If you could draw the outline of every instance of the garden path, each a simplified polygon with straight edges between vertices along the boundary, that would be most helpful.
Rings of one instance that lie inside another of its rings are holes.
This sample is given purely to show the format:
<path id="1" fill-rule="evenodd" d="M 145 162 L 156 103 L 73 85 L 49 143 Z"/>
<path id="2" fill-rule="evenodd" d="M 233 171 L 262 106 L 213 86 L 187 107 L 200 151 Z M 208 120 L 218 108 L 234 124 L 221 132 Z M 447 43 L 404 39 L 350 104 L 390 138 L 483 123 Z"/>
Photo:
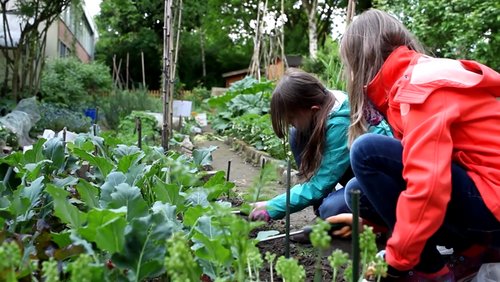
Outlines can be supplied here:
<path id="1" fill-rule="evenodd" d="M 217 171 L 223 171 L 227 172 L 228 165 L 228 161 L 231 161 L 230 175 L 229 180 L 235 184 L 235 192 L 240 195 L 245 193 L 259 175 L 261 169 L 260 166 L 256 166 L 251 163 L 246 161 L 245 157 L 233 150 L 230 145 L 218 140 L 208 140 L 194 145 L 197 147 L 217 146 L 217 149 L 212 153 L 213 157 L 213 169 Z M 290 225 L 292 230 L 297 229 L 314 222 L 315 218 L 312 208 L 307 208 L 299 212 L 291 214 L 290 219 Z M 277 181 L 271 184 L 271 188 L 269 190 L 274 191 L 273 196 L 286 192 L 286 186 Z"/>

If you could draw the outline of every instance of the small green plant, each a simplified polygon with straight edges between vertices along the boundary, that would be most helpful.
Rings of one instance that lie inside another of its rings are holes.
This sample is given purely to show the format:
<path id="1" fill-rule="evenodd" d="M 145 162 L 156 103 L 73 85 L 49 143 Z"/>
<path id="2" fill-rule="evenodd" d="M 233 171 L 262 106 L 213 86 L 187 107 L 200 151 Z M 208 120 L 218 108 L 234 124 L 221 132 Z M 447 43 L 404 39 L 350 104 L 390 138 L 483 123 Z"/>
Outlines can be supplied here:
<path id="1" fill-rule="evenodd" d="M 384 276 L 387 270 L 387 265 L 385 261 L 381 258 L 376 256 L 377 252 L 376 240 L 376 236 L 373 231 L 373 227 L 368 226 L 364 226 L 364 231 L 360 235 L 361 262 L 363 266 L 362 270 L 365 276 L 373 277 L 380 281 L 381 277 Z"/>
<path id="2" fill-rule="evenodd" d="M 168 252 L 165 258 L 165 264 L 167 275 L 168 273 L 171 282 L 198 281 L 200 278 L 201 272 L 199 267 L 195 260 L 193 254 L 183 233 L 177 233 L 167 240 L 167 248 Z"/>
<path id="3" fill-rule="evenodd" d="M 297 260 L 290 258 L 286 259 L 284 256 L 278 258 L 276 265 L 276 271 L 279 276 L 282 277 L 285 282 L 299 282 L 304 281 L 305 277 L 305 271 L 303 266 L 298 264 Z"/>
<path id="4" fill-rule="evenodd" d="M 273 274 L 274 266 L 274 262 L 276 259 L 276 254 L 271 253 L 267 251 L 265 254 L 265 260 L 268 262 L 269 266 L 271 281 L 272 282 L 273 280 L 274 275 Z"/>
<path id="5" fill-rule="evenodd" d="M 328 258 L 329 263 L 333 270 L 332 281 L 337 281 L 338 270 L 343 266 L 347 264 L 349 260 L 348 255 L 348 254 L 342 251 L 337 249 L 338 250 L 333 251 L 331 255 Z"/>
<path id="6" fill-rule="evenodd" d="M 48 261 L 44 261 L 42 264 L 42 276 L 45 280 L 43 281 L 50 282 L 56 282 L 60 281 L 60 277 L 59 272 L 57 268 L 57 262 L 52 256 Z"/>
<path id="7" fill-rule="evenodd" d="M 321 272 L 321 267 L 322 253 L 329 248 L 331 242 L 331 238 L 329 232 L 330 228 L 330 224 L 327 222 L 322 220 L 318 220 L 316 224 L 312 227 L 312 231 L 310 235 L 310 239 L 313 246 L 316 248 L 317 256 L 315 264 L 315 270 L 314 281 L 322 281 Z"/>
<path id="8" fill-rule="evenodd" d="M 13 282 L 17 281 L 17 271 L 20 265 L 21 261 L 21 251 L 18 245 L 14 240 L 9 242 L 5 242 L 0 245 L 0 277 L 2 281 Z"/>

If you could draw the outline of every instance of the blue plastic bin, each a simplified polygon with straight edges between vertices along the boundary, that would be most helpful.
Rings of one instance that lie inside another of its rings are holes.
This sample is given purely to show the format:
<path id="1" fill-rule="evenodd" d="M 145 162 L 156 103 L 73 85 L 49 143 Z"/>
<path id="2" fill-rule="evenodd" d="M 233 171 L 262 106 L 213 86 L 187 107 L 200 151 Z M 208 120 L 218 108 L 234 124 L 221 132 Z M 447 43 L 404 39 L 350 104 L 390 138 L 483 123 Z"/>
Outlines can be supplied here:
<path id="1" fill-rule="evenodd" d="M 92 118 L 90 119 L 92 119 L 92 123 L 96 123 L 97 121 L 97 109 L 95 108 L 88 108 L 87 110 L 86 108 L 84 112 L 85 116 Z"/>

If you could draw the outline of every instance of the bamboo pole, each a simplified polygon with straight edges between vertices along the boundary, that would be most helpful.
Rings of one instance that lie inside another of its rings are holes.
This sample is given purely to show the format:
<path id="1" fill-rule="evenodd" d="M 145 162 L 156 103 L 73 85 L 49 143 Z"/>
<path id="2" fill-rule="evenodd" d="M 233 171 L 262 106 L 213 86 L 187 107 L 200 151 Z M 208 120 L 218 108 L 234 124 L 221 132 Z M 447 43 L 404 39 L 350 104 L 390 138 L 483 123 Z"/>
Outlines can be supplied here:
<path id="1" fill-rule="evenodd" d="M 172 4 L 171 0 L 164 0 L 164 9 L 163 46 L 163 77 L 162 90 L 163 112 L 162 137 L 162 146 L 166 153 L 168 150 L 168 143 L 170 135 L 171 125 L 169 121 L 170 113 L 170 95 L 171 97 L 170 88 L 170 74 L 171 76 L 170 67 L 171 63 L 170 59 L 171 33 L 171 8 Z"/>
<path id="2" fill-rule="evenodd" d="M 174 57 L 174 61 L 172 74 L 172 78 L 175 79 L 176 75 L 176 69 L 178 57 L 179 43 L 181 27 L 182 18 L 183 2 L 182 0 L 179 0 L 178 7 L 178 14 L 176 36 L 176 41 L 174 49 L 175 50 Z"/>
<path id="3" fill-rule="evenodd" d="M 347 26 L 351 23 L 353 18 L 355 14 L 356 1 L 354 0 L 349 0 L 347 8 L 347 13 L 346 26 Z"/>

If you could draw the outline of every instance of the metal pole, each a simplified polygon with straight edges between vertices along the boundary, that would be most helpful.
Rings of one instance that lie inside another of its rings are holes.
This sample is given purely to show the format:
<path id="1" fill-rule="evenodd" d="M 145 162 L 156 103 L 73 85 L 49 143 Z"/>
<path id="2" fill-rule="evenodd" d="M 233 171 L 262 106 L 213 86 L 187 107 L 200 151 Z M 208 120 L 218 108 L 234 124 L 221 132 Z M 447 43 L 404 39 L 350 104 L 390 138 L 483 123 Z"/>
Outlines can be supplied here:
<path id="1" fill-rule="evenodd" d="M 287 164 L 287 176 L 286 187 L 287 185 L 286 194 L 286 204 L 285 225 L 285 230 L 286 234 L 285 239 L 285 257 L 288 258 L 290 257 L 290 196 L 291 174 L 291 165 L 290 160 L 288 157 Z"/>
<path id="2" fill-rule="evenodd" d="M 352 233 L 352 270 L 353 280 L 351 281 L 357 282 L 359 279 L 360 262 L 359 235 L 359 204 L 360 192 L 358 189 L 350 190 L 351 196 L 351 202 L 353 214 Z"/>
<path id="3" fill-rule="evenodd" d="M 230 177 L 231 161 L 232 160 L 229 160 L 227 166 L 227 167 L 226 181 L 229 181 Z"/>

